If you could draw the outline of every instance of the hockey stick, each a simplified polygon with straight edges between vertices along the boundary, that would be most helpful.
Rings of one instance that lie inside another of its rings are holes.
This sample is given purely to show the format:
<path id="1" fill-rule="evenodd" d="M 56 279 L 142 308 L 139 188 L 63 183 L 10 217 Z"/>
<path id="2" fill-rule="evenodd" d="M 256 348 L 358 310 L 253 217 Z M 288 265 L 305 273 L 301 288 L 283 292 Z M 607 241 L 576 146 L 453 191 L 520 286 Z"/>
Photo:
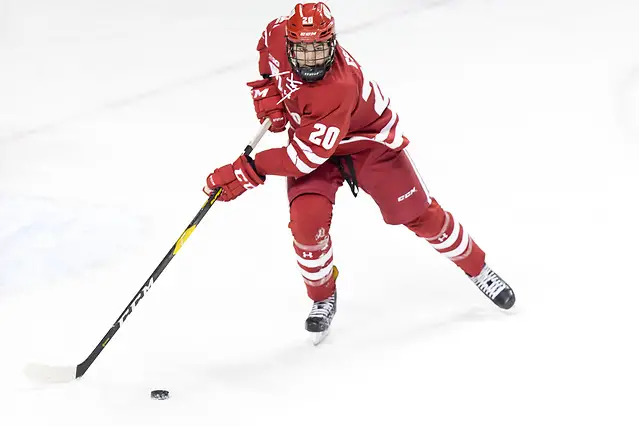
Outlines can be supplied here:
<path id="1" fill-rule="evenodd" d="M 138 304 L 187 240 L 221 194 L 223 188 L 217 188 L 209 197 L 197 214 L 184 231 L 127 306 L 112 326 L 86 359 L 81 363 L 75 366 L 54 366 L 30 363 L 25 368 L 25 374 L 34 381 L 49 383 L 69 382 L 83 376 L 130 315 Z M 252 152 L 271 124 L 270 120 L 266 119 L 253 139 L 245 148 L 244 152 L 247 156 Z"/>

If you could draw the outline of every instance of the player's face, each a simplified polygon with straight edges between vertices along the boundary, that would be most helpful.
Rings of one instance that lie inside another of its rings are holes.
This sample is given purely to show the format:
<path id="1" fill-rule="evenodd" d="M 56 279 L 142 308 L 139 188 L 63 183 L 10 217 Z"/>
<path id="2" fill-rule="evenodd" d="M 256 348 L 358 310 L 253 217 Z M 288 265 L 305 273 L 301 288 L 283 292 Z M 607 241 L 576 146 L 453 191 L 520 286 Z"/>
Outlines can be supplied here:
<path id="1" fill-rule="evenodd" d="M 330 58 L 330 47 L 329 42 L 314 42 L 312 43 L 296 43 L 293 47 L 293 54 L 300 67 L 309 67 L 322 65 Z"/>

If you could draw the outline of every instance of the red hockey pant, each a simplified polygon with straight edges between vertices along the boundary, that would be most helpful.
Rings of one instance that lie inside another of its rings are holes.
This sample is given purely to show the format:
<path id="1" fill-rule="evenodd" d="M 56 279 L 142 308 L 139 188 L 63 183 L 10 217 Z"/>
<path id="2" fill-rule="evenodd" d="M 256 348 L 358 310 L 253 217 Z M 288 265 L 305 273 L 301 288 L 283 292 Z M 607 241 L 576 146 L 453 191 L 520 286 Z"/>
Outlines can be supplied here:
<path id="1" fill-rule="evenodd" d="M 426 239 L 434 249 L 451 260 L 470 276 L 478 275 L 484 263 L 485 255 L 457 220 L 440 206 L 430 195 L 405 151 L 393 151 L 381 145 L 352 155 L 356 177 L 360 188 L 371 196 L 378 206 L 386 223 L 394 225 L 404 225 L 420 237 Z M 298 265 L 306 285 L 309 297 L 317 302 L 329 297 L 335 290 L 335 278 L 331 272 L 333 268 L 333 256 L 332 241 L 329 233 L 336 192 L 344 180 L 337 166 L 328 161 L 309 174 L 297 179 L 288 178 L 288 194 L 290 205 L 290 223 Z"/>

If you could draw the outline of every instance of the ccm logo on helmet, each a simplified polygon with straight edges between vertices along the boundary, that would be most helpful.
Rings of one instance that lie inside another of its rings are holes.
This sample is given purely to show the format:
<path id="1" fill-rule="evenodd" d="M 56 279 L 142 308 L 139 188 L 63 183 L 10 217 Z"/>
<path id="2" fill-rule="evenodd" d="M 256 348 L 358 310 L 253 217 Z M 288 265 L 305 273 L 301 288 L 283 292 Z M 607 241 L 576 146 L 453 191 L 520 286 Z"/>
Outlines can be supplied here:
<path id="1" fill-rule="evenodd" d="M 316 30 L 315 32 L 301 32 L 300 35 L 303 36 L 313 36 L 317 34 Z"/>

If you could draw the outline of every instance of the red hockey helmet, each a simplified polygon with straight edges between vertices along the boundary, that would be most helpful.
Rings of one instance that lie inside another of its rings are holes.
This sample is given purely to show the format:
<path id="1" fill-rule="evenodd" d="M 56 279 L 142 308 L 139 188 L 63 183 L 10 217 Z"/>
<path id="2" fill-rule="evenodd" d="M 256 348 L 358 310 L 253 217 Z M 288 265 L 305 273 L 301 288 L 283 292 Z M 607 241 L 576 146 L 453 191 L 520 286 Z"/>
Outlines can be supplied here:
<path id="1" fill-rule="evenodd" d="M 295 72 L 300 76 L 303 81 L 310 82 L 321 80 L 330 68 L 334 60 L 336 43 L 334 28 L 335 24 L 329 8 L 323 2 L 315 3 L 297 4 L 289 17 L 286 25 L 287 53 L 288 58 Z"/>

